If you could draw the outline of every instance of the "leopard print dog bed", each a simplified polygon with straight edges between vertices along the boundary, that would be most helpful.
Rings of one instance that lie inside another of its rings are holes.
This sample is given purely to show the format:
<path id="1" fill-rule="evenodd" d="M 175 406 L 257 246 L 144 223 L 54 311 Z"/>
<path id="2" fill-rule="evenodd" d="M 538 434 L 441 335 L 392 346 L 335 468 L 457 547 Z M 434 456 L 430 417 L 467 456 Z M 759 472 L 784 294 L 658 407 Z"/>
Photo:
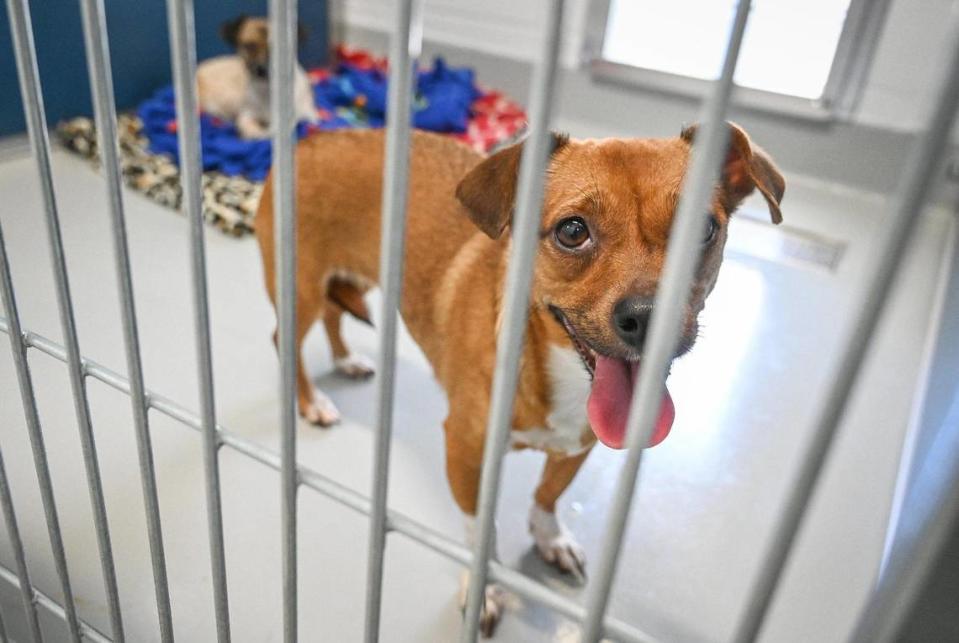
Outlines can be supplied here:
<path id="1" fill-rule="evenodd" d="M 178 167 L 168 156 L 150 153 L 148 140 L 143 134 L 140 119 L 134 115 L 122 114 L 118 116 L 118 128 L 121 170 L 125 184 L 165 207 L 180 209 L 182 198 Z M 262 189 L 262 183 L 251 181 L 241 176 L 229 176 L 216 172 L 205 172 L 202 176 L 203 199 L 202 204 L 204 219 L 228 235 L 240 236 L 253 232 L 253 220 Z M 78 117 L 59 124 L 56 130 L 59 141 L 67 149 L 93 161 L 96 166 L 100 165 L 96 133 L 93 121 L 85 117 Z"/>

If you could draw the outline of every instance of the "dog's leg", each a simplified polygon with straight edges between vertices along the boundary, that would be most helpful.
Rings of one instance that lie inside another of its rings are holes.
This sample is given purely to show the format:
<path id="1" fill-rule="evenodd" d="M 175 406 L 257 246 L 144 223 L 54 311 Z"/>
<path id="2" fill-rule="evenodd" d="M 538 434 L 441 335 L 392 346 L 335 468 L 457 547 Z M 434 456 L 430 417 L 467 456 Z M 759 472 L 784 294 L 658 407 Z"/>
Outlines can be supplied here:
<path id="1" fill-rule="evenodd" d="M 556 515 L 556 503 L 559 497 L 572 481 L 588 454 L 588 450 L 580 454 L 572 456 L 549 454 L 534 499 L 529 518 L 529 527 L 537 548 L 543 559 L 564 573 L 571 573 L 582 582 L 585 578 L 585 558 L 584 551 Z"/>
<path id="2" fill-rule="evenodd" d="M 453 496 L 464 515 L 465 539 L 471 549 L 475 547 L 477 537 L 475 519 L 477 507 L 482 458 L 482 440 L 468 440 L 463 437 L 469 435 L 470 427 L 454 421 L 448 417 L 446 424 L 447 476 Z M 503 612 L 505 604 L 505 596 L 502 589 L 494 584 L 488 584 L 485 589 L 480 615 L 480 629 L 484 637 L 491 637 Z M 469 572 L 465 569 L 462 574 L 459 600 L 461 608 L 465 609 L 469 579 Z M 491 550 L 491 559 L 498 560 L 495 529 L 495 525 Z"/>
<path id="3" fill-rule="evenodd" d="M 312 289 L 299 284 L 297 306 L 296 351 L 297 369 L 298 402 L 300 415 L 312 424 L 326 427 L 336 423 L 340 418 L 339 412 L 333 402 L 321 391 L 314 388 L 306 372 L 302 352 L 303 340 L 317 317 L 323 314 L 322 300 L 317 297 L 311 297 Z"/>
<path id="4" fill-rule="evenodd" d="M 354 379 L 366 379 L 372 376 L 375 371 L 372 361 L 362 355 L 351 353 L 344 341 L 341 334 L 341 320 L 344 310 L 334 302 L 328 300 L 325 307 L 323 320 L 334 360 L 335 369 L 344 376 Z"/>
<path id="5" fill-rule="evenodd" d="M 480 613 L 479 628 L 485 638 L 492 637 L 505 606 L 505 595 L 501 587 L 495 584 L 487 584 Z M 476 516 L 472 514 L 464 514 L 465 541 L 471 550 L 475 550 L 477 535 Z M 459 601 L 461 609 L 465 610 L 467 599 L 470 577 L 469 571 L 464 569 L 461 574 Z M 496 528 L 494 524 L 491 547 L 491 559 L 498 560 L 498 552 L 496 544 Z"/>
<path id="6" fill-rule="evenodd" d="M 268 130 L 264 127 L 252 112 L 248 110 L 243 110 L 237 117 L 235 125 L 242 138 L 249 139 L 268 138 L 270 134 Z"/>
<path id="7" fill-rule="evenodd" d="M 314 425 L 329 426 L 339 420 L 339 413 L 332 401 L 320 391 L 314 391 L 305 369 L 301 353 L 303 340 L 317 317 L 322 316 L 325 298 L 320 291 L 318 285 L 321 281 L 322 265 L 319 274 L 314 270 L 310 270 L 311 264 L 300 260 L 296 275 L 297 283 L 296 329 L 295 346 L 299 414 Z M 266 290 L 278 316 L 274 255 L 272 211 L 271 207 L 272 183 L 267 181 L 261 201 L 261 209 L 257 216 L 257 237 L 262 255 Z M 274 345 L 278 349 L 278 328 L 273 334 Z M 305 256 L 300 248 L 299 257 Z"/>

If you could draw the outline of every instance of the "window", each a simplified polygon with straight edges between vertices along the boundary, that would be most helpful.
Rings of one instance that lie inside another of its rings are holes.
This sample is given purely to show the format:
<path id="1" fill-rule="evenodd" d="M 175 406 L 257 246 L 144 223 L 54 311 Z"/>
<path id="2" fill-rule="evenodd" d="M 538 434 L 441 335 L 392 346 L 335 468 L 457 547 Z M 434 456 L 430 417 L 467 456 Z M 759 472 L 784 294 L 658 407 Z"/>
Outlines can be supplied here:
<path id="1" fill-rule="evenodd" d="M 747 89 L 745 104 L 778 108 L 787 105 L 834 109 L 839 101 L 847 104 L 854 98 L 887 2 L 876 0 L 753 0 L 735 77 L 737 86 Z M 736 0 L 608 0 L 598 54 L 599 62 L 642 85 L 693 94 L 702 89 L 703 81 L 718 77 L 736 6 Z"/>

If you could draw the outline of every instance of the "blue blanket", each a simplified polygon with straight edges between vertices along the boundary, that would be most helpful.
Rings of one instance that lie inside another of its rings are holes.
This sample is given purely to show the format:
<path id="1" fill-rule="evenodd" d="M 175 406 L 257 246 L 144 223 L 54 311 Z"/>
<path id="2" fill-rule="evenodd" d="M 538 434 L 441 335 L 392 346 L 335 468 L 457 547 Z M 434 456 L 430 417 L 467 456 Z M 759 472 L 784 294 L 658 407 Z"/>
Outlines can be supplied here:
<path id="1" fill-rule="evenodd" d="M 321 118 L 312 124 L 304 121 L 297 124 L 297 137 L 302 138 L 312 131 L 364 127 L 382 127 L 385 122 L 387 95 L 386 75 L 380 69 L 365 69 L 349 63 L 340 63 L 332 73 L 322 77 L 313 84 L 315 103 Z M 481 94 L 474 84 L 474 71 L 466 68 L 449 68 L 441 58 L 436 58 L 432 69 L 417 71 L 416 92 L 412 122 L 415 127 L 440 132 L 465 132 L 470 116 L 470 106 Z M 271 142 L 267 139 L 242 139 L 233 123 L 223 121 L 206 114 L 200 114 L 200 136 L 204 171 L 218 171 L 231 176 L 241 174 L 253 180 L 264 180 L 271 162 Z M 178 163 L 175 104 L 173 88 L 167 85 L 139 106 L 138 111 L 151 152 L 170 155 Z"/>

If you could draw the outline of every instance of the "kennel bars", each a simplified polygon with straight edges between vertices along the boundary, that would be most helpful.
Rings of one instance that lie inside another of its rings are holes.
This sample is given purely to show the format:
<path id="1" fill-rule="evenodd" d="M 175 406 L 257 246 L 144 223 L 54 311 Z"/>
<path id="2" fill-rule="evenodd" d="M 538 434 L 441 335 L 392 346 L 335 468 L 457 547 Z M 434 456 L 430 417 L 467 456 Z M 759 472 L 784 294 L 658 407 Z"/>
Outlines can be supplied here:
<path id="1" fill-rule="evenodd" d="M 382 227 L 379 271 L 383 292 L 380 320 L 381 327 L 378 366 L 380 377 L 377 390 L 376 432 L 374 436 L 373 479 L 371 494 L 370 530 L 368 540 L 366 619 L 363 636 L 367 643 L 375 643 L 379 637 L 385 544 L 387 532 L 387 513 L 389 460 L 392 431 L 397 327 L 403 278 L 407 193 L 410 146 L 410 127 L 389 127 L 386 132 L 382 202 L 383 223 Z M 415 70 L 413 65 L 422 45 L 422 0 L 396 2 L 394 19 L 397 30 L 391 40 L 390 61 L 391 66 L 387 105 L 389 122 L 409 124 L 411 116 L 411 96 Z"/>
<path id="2" fill-rule="evenodd" d="M 544 177 L 549 120 L 562 22 L 562 2 L 553 2 L 532 90 L 530 136 L 523 154 L 504 315 L 508 321 L 497 343 L 497 364 L 483 467 L 477 540 L 474 551 L 386 506 L 395 362 L 395 334 L 401 283 L 413 66 L 423 34 L 419 0 L 396 0 L 396 28 L 391 49 L 388 147 L 384 175 L 381 271 L 384 291 L 373 490 L 371 499 L 295 462 L 295 208 L 293 90 L 295 3 L 291 0 L 271 0 L 271 117 L 274 129 L 275 209 L 278 213 L 277 256 L 278 326 L 281 369 L 281 450 L 278 454 L 228 432 L 215 419 L 200 189 L 198 123 L 194 90 L 195 54 L 192 1 L 167 0 L 171 48 L 176 90 L 184 207 L 189 218 L 201 407 L 200 415 L 144 387 L 116 151 L 116 128 L 103 0 L 81 0 L 85 46 L 107 185 L 129 374 L 119 374 L 80 354 L 51 174 L 47 133 L 27 0 L 7 0 L 25 115 L 41 187 L 64 342 L 63 346 L 21 327 L 3 237 L 0 229 L 0 288 L 5 312 L 0 327 L 10 340 L 54 561 L 64 600 L 62 607 L 32 586 L 0 453 L 0 502 L 17 569 L 0 568 L 0 576 L 20 589 L 32 639 L 42 641 L 38 606 L 66 622 L 72 640 L 125 640 L 109 532 L 86 392 L 86 378 L 95 379 L 131 396 L 161 640 L 173 637 L 148 420 L 150 408 L 203 434 L 205 485 L 218 641 L 230 641 L 217 451 L 226 446 L 280 472 L 284 640 L 297 641 L 296 493 L 301 485 L 371 517 L 365 640 L 378 641 L 383 559 L 388 531 L 400 533 L 455 562 L 472 567 L 463 641 L 475 641 L 484 583 L 490 580 L 583 624 L 584 640 L 593 643 L 603 636 L 627 642 L 654 641 L 650 635 L 605 613 L 646 436 L 650 433 L 667 365 L 678 338 L 678 313 L 689 287 L 705 201 L 716 178 L 728 132 L 722 124 L 732 91 L 732 76 L 749 10 L 749 0 L 739 2 L 721 76 L 703 106 L 702 123 L 674 226 L 667 263 L 652 320 L 646 366 L 636 384 L 636 404 L 630 411 L 627 461 L 620 475 L 598 575 L 589 583 L 586 608 L 490 557 L 501 460 L 508 434 L 519 352 L 522 345 Z M 951 49 L 932 118 L 914 150 L 914 159 L 892 204 L 891 224 L 874 256 L 855 317 L 843 330 L 843 347 L 832 366 L 830 395 L 821 402 L 814 434 L 737 629 L 736 642 L 757 640 L 796 534 L 906 246 L 944 151 L 959 102 L 959 17 L 951 23 Z M 112 631 L 106 635 L 78 617 L 69 579 L 27 356 L 31 347 L 65 363 L 69 371 Z M 902 612 L 872 607 L 864 614 L 868 627 L 893 629 Z M 930 521 L 939 526 L 949 519 L 948 511 L 932 511 Z"/>

